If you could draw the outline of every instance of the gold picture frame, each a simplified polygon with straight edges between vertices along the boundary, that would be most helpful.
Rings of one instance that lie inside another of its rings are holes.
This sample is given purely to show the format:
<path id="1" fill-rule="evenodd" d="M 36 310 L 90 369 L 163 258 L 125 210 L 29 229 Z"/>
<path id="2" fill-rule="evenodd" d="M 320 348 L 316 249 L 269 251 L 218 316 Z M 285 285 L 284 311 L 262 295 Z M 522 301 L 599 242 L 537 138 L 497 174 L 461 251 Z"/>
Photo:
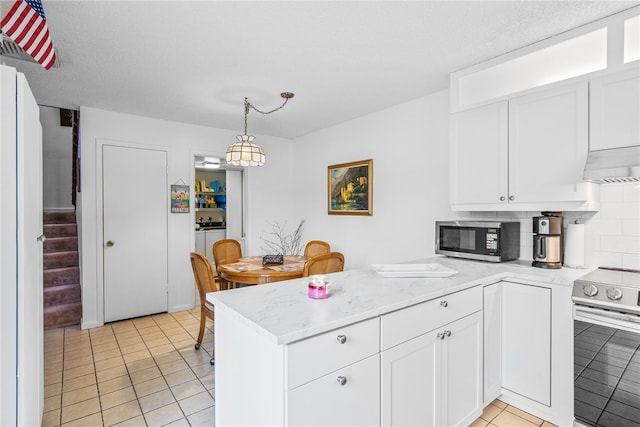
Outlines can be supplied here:
<path id="1" fill-rule="evenodd" d="M 373 183 L 372 179 L 373 171 L 373 159 L 358 161 L 328 166 L 328 214 L 333 215 L 367 215 L 371 216 L 373 213 Z"/>

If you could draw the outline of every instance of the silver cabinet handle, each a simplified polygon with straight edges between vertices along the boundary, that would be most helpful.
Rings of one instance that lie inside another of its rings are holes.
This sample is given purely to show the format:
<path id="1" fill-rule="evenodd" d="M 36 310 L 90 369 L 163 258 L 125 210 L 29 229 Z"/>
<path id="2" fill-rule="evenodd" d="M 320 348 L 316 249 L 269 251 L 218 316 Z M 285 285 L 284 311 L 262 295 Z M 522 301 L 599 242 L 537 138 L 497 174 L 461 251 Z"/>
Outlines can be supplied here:
<path id="1" fill-rule="evenodd" d="M 440 306 L 444 308 L 448 307 L 448 302 L 445 300 L 440 302 Z"/>
<path id="2" fill-rule="evenodd" d="M 450 337 L 451 336 L 451 332 L 450 330 L 446 330 L 445 329 L 444 334 L 446 337 Z"/>
<path id="3" fill-rule="evenodd" d="M 46 240 L 46 236 L 43 234 L 41 234 L 41 235 L 37 237 L 37 241 L 44 243 Z"/>
<path id="4" fill-rule="evenodd" d="M 106 246 L 109 247 L 110 247 L 114 246 L 114 242 L 110 240 L 106 242 Z"/>
<path id="5" fill-rule="evenodd" d="M 500 201 L 505 201 L 506 200 L 505 196 L 501 196 L 500 199 Z"/>
<path id="6" fill-rule="evenodd" d="M 511 201 L 515 200 L 515 196 L 511 195 L 510 197 L 509 195 L 509 200 Z"/>
<path id="7" fill-rule="evenodd" d="M 346 343 L 347 339 L 348 338 L 344 335 L 338 335 L 337 337 L 337 341 L 341 344 L 342 344 Z"/>
<path id="8" fill-rule="evenodd" d="M 437 333 L 436 337 L 442 340 L 444 340 L 445 336 L 445 334 L 440 332 L 438 333 Z"/>
<path id="9" fill-rule="evenodd" d="M 347 381 L 347 378 L 344 376 L 338 376 L 337 379 L 337 383 L 342 386 L 346 385 Z"/>

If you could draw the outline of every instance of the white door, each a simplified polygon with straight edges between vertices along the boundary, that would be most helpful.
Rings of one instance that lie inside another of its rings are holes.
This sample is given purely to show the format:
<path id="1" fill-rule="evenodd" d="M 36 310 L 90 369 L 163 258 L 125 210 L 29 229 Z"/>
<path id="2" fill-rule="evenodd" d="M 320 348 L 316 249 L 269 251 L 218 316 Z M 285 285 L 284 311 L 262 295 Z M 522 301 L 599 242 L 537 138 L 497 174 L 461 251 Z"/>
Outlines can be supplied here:
<path id="1" fill-rule="evenodd" d="M 243 202 L 243 171 L 231 170 L 226 170 L 226 194 L 227 198 L 226 213 L 226 238 L 239 240 L 244 255 L 245 249 L 244 215 Z"/>
<path id="2" fill-rule="evenodd" d="M 23 74 L 17 73 L 17 170 L 18 246 L 17 250 L 18 262 L 18 384 L 18 425 L 40 425 L 42 410 L 44 404 L 43 331 L 43 246 L 41 238 L 43 232 L 42 219 L 42 130 L 39 120 L 39 108 Z"/>
<path id="3" fill-rule="evenodd" d="M 168 252 L 168 241 L 167 218 L 169 207 L 167 177 L 167 151 L 110 145 L 103 145 L 102 154 L 103 201 L 104 321 L 107 322 L 167 311 L 168 272 L 167 268 Z"/>
<path id="4" fill-rule="evenodd" d="M 436 331 L 432 331 L 384 351 L 381 355 L 381 402 L 382 426 L 440 426 L 439 409 L 441 394 L 441 371 L 438 365 L 440 357 L 441 346 Z"/>

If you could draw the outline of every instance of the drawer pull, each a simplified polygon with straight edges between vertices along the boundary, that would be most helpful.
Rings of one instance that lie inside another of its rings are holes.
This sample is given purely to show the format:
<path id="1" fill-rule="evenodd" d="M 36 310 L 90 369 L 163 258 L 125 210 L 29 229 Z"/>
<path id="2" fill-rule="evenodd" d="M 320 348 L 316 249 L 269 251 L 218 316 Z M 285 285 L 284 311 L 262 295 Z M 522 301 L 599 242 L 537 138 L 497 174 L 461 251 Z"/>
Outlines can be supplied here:
<path id="1" fill-rule="evenodd" d="M 444 300 L 440 302 L 440 306 L 444 308 L 448 307 L 448 301 Z"/>
<path id="2" fill-rule="evenodd" d="M 346 343 L 347 339 L 348 338 L 344 335 L 338 335 L 337 337 L 337 341 L 341 344 L 342 344 Z"/>
<path id="3" fill-rule="evenodd" d="M 446 337 L 450 337 L 451 336 L 451 332 L 450 330 L 446 330 L 445 329 L 444 334 Z"/>
<path id="4" fill-rule="evenodd" d="M 342 386 L 346 385 L 347 381 L 347 378 L 344 376 L 338 376 L 337 379 L 338 384 Z"/>
<path id="5" fill-rule="evenodd" d="M 438 333 L 437 334 L 437 338 L 438 338 L 442 340 L 444 340 L 445 336 L 445 334 L 440 332 Z"/>

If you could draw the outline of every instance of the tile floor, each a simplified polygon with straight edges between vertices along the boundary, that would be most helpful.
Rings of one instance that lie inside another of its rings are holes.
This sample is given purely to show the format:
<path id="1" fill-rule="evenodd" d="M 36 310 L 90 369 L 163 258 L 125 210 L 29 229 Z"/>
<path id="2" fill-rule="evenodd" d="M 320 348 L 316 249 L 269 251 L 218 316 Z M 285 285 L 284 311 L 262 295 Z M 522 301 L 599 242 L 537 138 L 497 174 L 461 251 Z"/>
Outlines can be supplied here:
<path id="1" fill-rule="evenodd" d="M 80 330 L 78 326 L 47 330 L 44 337 L 45 373 L 45 401 L 42 427 L 71 426 L 91 427 L 98 426 L 213 426 L 215 409 L 214 380 L 215 368 L 209 364 L 213 345 L 212 322 L 207 318 L 207 329 L 201 350 L 195 350 L 194 345 L 199 327 L 199 306 L 192 310 L 174 313 L 166 313 L 111 323 L 99 328 Z M 470 427 L 530 427 L 535 426 L 550 427 L 554 425 L 496 399 L 485 408 L 482 415 Z"/>
<path id="2" fill-rule="evenodd" d="M 507 404 L 499 400 L 495 400 L 485 408 L 481 416 L 470 425 L 470 427 L 483 427 L 487 426 L 494 427 L 532 427 L 536 426 L 540 427 L 555 427 L 555 425 L 532 415 L 513 406 Z"/>
<path id="3" fill-rule="evenodd" d="M 194 346 L 199 327 L 199 305 L 197 309 L 169 314 L 161 314 L 107 324 L 99 328 L 81 330 L 77 327 L 59 328 L 45 331 L 44 346 L 45 364 L 45 400 L 42 426 L 161 426 L 213 426 L 215 406 L 214 393 L 214 367 L 209 363 L 213 347 L 212 322 L 207 318 L 207 330 L 201 349 L 195 351 Z"/>

